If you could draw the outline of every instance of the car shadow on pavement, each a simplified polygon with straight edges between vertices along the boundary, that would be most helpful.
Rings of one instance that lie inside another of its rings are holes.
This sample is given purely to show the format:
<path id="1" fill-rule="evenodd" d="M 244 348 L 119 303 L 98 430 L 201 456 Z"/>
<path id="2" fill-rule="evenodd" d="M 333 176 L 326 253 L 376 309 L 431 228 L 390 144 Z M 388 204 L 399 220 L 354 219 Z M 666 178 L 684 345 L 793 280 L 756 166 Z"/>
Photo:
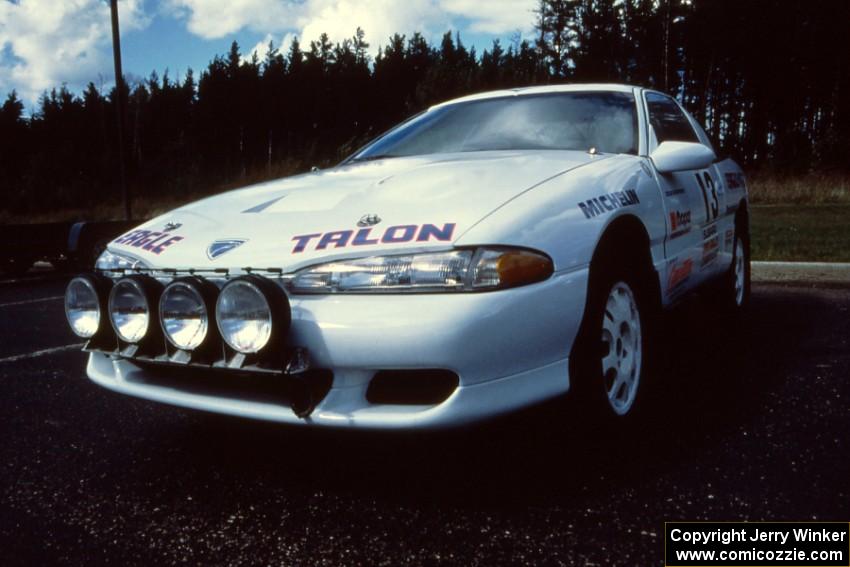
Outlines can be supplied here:
<path id="1" fill-rule="evenodd" d="M 410 503 L 483 508 L 572 503 L 611 489 L 612 484 L 628 490 L 708 449 L 724 444 L 726 438 L 750 427 L 755 416 L 769 403 L 767 394 L 779 388 L 793 367 L 804 362 L 807 338 L 831 306 L 813 295 L 784 296 L 782 292 L 755 296 L 747 316 L 740 320 L 725 319 L 708 300 L 696 298 L 665 317 L 665 330 L 659 337 L 664 355 L 651 398 L 651 416 L 634 429 L 591 429 L 582 422 L 582 410 L 561 399 L 472 428 L 425 433 L 417 432 L 382 433 L 357 431 L 314 430 L 197 414 L 175 442 L 184 445 L 186 464 L 200 471 L 215 469 L 220 477 L 258 483 L 269 489 L 329 492 Z"/>

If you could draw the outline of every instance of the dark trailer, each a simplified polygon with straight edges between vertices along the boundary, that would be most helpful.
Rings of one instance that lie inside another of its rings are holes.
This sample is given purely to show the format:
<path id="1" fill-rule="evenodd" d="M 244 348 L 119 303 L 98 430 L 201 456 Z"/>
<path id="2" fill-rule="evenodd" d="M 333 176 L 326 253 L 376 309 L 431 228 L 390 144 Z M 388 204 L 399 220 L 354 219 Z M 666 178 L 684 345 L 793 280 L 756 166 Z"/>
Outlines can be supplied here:
<path id="1" fill-rule="evenodd" d="M 142 221 L 110 221 L 82 222 L 62 222 L 31 224 L 0 225 L 0 273 L 18 275 L 25 273 L 38 261 L 48 261 L 59 269 L 85 270 L 92 267 L 98 255 L 102 252 L 109 241 Z"/>

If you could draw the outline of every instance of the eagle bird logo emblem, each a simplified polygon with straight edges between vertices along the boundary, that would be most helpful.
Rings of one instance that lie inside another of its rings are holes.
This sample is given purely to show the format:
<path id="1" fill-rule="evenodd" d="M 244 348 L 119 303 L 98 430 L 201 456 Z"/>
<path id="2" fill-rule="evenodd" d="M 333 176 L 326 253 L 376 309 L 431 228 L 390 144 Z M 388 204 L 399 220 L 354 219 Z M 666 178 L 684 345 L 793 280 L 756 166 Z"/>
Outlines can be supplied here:
<path id="1" fill-rule="evenodd" d="M 225 240 L 217 240 L 210 244 L 207 249 L 207 255 L 210 260 L 213 260 L 231 251 L 245 243 L 248 240 L 242 239 L 227 239 Z"/>

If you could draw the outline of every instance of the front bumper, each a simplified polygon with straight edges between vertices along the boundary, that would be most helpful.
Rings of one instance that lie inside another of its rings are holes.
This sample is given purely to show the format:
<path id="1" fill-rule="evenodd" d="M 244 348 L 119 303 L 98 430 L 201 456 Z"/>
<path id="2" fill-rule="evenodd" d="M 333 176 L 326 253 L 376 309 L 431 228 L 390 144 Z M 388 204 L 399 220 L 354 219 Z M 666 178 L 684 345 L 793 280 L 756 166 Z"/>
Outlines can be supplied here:
<path id="1" fill-rule="evenodd" d="M 291 296 L 292 324 L 287 344 L 308 350 L 314 368 L 329 370 L 334 375 L 330 389 L 307 418 L 298 418 L 288 404 L 203 393 L 164 385 L 154 380 L 156 369 L 94 351 L 90 356 L 86 373 L 95 382 L 114 391 L 179 406 L 278 422 L 349 427 L 387 428 L 452 426 L 500 414 L 556 396 L 569 390 L 568 357 L 583 314 L 587 285 L 587 269 L 554 274 L 549 280 L 533 285 L 489 293 Z M 458 374 L 459 385 L 446 400 L 434 405 L 374 404 L 365 399 L 368 385 L 379 370 L 446 369 Z"/>

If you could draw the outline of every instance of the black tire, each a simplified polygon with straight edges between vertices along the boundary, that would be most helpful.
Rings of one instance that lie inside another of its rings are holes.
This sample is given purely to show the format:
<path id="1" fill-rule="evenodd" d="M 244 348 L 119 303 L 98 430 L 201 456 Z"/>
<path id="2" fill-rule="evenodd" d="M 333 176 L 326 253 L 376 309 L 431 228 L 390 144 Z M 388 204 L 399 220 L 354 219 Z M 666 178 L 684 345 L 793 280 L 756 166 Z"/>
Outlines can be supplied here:
<path id="1" fill-rule="evenodd" d="M 571 355 L 571 378 L 577 410 L 583 413 L 579 418 L 594 425 L 619 427 L 634 424 L 647 412 L 646 391 L 650 388 L 655 361 L 653 340 L 655 335 L 660 307 L 657 282 L 653 282 L 654 271 L 650 265 L 635 259 L 635 255 L 627 253 L 595 260 L 591 268 L 587 304 L 581 328 Z M 609 306 L 629 305 L 636 316 L 640 347 L 629 352 L 629 337 L 635 333 L 635 325 L 629 326 L 628 333 L 623 332 L 622 319 L 609 311 Z M 615 360 L 624 353 L 622 361 L 628 361 L 628 354 L 634 354 L 640 357 L 634 374 L 618 364 L 619 371 L 614 369 L 609 356 L 613 351 Z M 634 392 L 614 391 L 613 387 L 618 379 L 634 380 Z M 614 337 L 610 331 L 612 325 L 622 331 L 620 337 Z M 615 296 L 623 299 L 624 303 L 619 304 Z"/>
<path id="2" fill-rule="evenodd" d="M 88 270 L 93 270 L 96 263 L 101 254 L 105 251 L 110 240 L 111 239 L 100 239 L 85 253 L 83 254 L 78 266 L 79 269 Z"/>
<path id="3" fill-rule="evenodd" d="M 751 292 L 751 272 L 749 240 L 744 232 L 736 227 L 733 243 L 733 257 L 731 266 L 720 282 L 720 299 L 723 307 L 728 314 L 735 316 L 742 314 L 749 304 Z"/>
<path id="4" fill-rule="evenodd" d="M 66 273 L 76 271 L 76 265 L 71 259 L 67 258 L 57 259 L 51 260 L 51 264 L 56 271 L 62 273 Z"/>

